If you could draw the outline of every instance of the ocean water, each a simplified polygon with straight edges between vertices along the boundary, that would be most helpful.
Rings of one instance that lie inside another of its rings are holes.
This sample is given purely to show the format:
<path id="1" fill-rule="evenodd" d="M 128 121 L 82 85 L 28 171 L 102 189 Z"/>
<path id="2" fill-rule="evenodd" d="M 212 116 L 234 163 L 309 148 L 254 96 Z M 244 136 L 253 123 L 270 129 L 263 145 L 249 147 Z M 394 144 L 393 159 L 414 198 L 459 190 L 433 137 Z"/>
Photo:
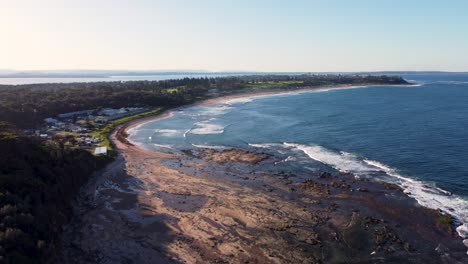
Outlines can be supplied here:
<path id="1" fill-rule="evenodd" d="M 176 72 L 172 74 L 167 73 L 151 75 L 117 75 L 98 77 L 15 77 L 0 77 L 0 85 L 13 85 L 53 83 L 65 83 L 88 82 L 113 82 L 120 81 L 124 82 L 131 81 L 157 81 L 174 79 L 193 78 L 208 78 L 227 77 L 247 75 L 262 75 L 265 73 L 245 72 L 222 72 L 216 73 L 212 72 L 208 73 L 178 73 Z M 285 73 L 268 73 L 275 75 L 280 75 Z M 287 73 L 291 75 L 298 75 L 302 73 Z"/>
<path id="2" fill-rule="evenodd" d="M 158 121 L 144 124 L 131 130 L 129 139 L 146 148 L 167 151 L 176 151 L 187 148 L 208 147 L 236 147 L 267 150 L 284 158 L 283 163 L 311 170 L 319 165 L 336 170 L 354 173 L 358 177 L 365 177 L 373 180 L 394 182 L 403 187 L 408 195 L 414 197 L 422 205 L 451 213 L 462 223 L 468 223 L 468 74 L 408 74 L 403 77 L 419 84 L 410 86 L 376 86 L 294 93 L 271 96 L 261 96 L 231 100 L 208 106 L 194 106 L 175 111 L 171 117 Z M 468 236 L 468 224 L 457 229 L 462 236 Z"/>
<path id="3" fill-rule="evenodd" d="M 11 77 L 4 77 L 0 78 L 0 85 L 17 85 L 28 84 L 51 83 L 64 83 L 87 82 L 96 82 L 135 81 L 156 81 L 173 79 L 194 78 L 211 77 L 215 78 L 216 77 L 237 76 L 242 74 L 219 73 L 219 74 L 212 73 L 210 74 L 163 74 L 155 75 L 133 76 L 120 76 L 98 77 L 26 77 L 19 77 L 15 78 Z"/>

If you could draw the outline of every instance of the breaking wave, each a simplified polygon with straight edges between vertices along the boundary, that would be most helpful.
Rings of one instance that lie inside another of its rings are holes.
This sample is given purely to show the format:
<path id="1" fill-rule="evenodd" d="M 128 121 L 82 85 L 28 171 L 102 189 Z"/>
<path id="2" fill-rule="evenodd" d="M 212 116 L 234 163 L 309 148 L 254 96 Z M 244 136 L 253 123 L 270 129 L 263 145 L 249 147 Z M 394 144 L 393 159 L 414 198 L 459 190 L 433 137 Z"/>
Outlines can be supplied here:
<path id="1" fill-rule="evenodd" d="M 158 148 L 173 149 L 173 146 L 168 144 L 159 144 L 153 143 L 154 146 Z"/>
<path id="2" fill-rule="evenodd" d="M 445 84 L 460 85 L 468 84 L 468 82 L 464 81 L 437 81 L 434 83 Z"/>
<path id="3" fill-rule="evenodd" d="M 160 136 L 171 137 L 176 136 L 181 134 L 181 131 L 172 129 L 156 129 L 155 132 L 156 133 Z"/>
<path id="4" fill-rule="evenodd" d="M 210 124 L 205 121 L 203 122 L 199 122 L 194 124 L 195 126 L 195 128 L 193 128 L 189 131 L 186 133 L 197 134 L 220 134 L 224 133 L 224 126 L 216 124 Z"/>
<path id="5" fill-rule="evenodd" d="M 355 157 L 345 152 L 340 153 L 336 153 L 332 151 L 317 145 L 306 145 L 287 143 L 283 143 L 287 147 L 293 148 L 303 151 L 306 155 L 315 160 L 328 165 L 340 171 L 353 173 L 359 176 L 375 170 L 364 162 L 359 160 Z"/>
<path id="6" fill-rule="evenodd" d="M 215 105 L 209 106 L 205 106 L 201 108 L 200 115 L 209 116 L 217 115 L 221 115 L 227 112 L 228 110 L 232 109 L 230 106 L 222 104 L 217 104 Z"/>
<path id="7" fill-rule="evenodd" d="M 252 97 L 240 97 L 242 98 L 237 98 L 228 100 L 224 102 L 224 103 L 228 105 L 239 104 L 243 104 L 254 101 Z"/>
<path id="8" fill-rule="evenodd" d="M 212 149 L 221 150 L 225 149 L 229 149 L 229 148 L 225 146 L 221 146 L 205 145 L 193 144 L 191 145 L 197 148 Z"/>
<path id="9" fill-rule="evenodd" d="M 420 205 L 430 208 L 439 210 L 452 215 L 463 224 L 457 228 L 459 235 L 467 240 L 468 236 L 468 201 L 447 191 L 433 185 L 398 174 L 396 170 L 380 162 L 367 159 L 361 159 L 357 156 L 351 153 L 343 152 L 336 152 L 317 145 L 304 145 L 300 144 L 284 143 L 286 147 L 302 151 L 310 158 L 330 166 L 342 172 L 350 172 L 358 176 L 377 175 L 384 173 L 385 177 L 380 180 L 386 180 L 396 184 L 403 188 L 404 192 L 409 196 L 417 200 Z"/>

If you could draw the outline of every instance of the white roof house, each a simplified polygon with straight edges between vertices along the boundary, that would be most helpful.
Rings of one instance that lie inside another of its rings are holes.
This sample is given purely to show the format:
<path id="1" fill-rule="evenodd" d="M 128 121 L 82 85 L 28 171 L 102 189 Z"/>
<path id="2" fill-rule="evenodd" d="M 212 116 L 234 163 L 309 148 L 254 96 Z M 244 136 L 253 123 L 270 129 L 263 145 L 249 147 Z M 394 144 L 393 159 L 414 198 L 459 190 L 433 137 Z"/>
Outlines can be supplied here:
<path id="1" fill-rule="evenodd" d="M 107 147 L 97 147 L 94 152 L 95 155 L 104 154 L 102 155 L 107 155 Z"/>
<path id="2" fill-rule="evenodd" d="M 60 118 L 64 118 L 73 117 L 75 115 L 77 116 L 90 114 L 94 111 L 92 110 L 85 110 L 83 111 L 79 111 L 66 113 L 60 114 L 57 116 Z"/>
<path id="3" fill-rule="evenodd" d="M 45 122 L 51 124 L 55 124 L 59 121 L 57 119 L 51 118 L 48 118 L 44 119 Z"/>

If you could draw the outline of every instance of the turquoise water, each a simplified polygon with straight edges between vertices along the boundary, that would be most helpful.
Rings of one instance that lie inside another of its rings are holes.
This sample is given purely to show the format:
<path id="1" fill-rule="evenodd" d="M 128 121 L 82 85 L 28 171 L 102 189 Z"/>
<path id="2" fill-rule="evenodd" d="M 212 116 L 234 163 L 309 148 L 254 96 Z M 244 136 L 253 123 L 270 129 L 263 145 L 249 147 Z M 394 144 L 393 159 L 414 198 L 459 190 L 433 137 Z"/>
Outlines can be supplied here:
<path id="1" fill-rule="evenodd" d="M 132 130 L 130 140 L 151 149 L 174 151 L 186 148 L 207 147 L 237 147 L 266 150 L 283 158 L 283 162 L 294 166 L 313 170 L 318 164 L 335 170 L 351 172 L 360 177 L 393 182 L 402 186 L 409 195 L 417 199 L 420 204 L 450 212 L 463 222 L 468 221 L 468 74 L 450 75 L 413 75 L 404 75 L 407 80 L 417 81 L 420 85 L 371 87 L 298 93 L 237 99 L 208 106 L 189 107 L 176 112 L 169 118 L 145 124 Z"/>

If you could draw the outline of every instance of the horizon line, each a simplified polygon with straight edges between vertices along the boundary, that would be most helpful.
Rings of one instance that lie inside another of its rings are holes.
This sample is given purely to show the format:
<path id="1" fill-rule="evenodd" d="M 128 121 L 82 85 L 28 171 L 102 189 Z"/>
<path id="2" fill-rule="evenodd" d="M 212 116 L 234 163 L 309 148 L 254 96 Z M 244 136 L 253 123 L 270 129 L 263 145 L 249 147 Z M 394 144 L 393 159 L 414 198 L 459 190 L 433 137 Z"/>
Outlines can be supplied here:
<path id="1" fill-rule="evenodd" d="M 405 72 L 423 72 L 446 73 L 468 73 L 468 70 L 455 71 L 439 70 L 367 70 L 345 71 L 291 71 L 287 70 L 281 71 L 273 71 L 251 70 L 216 70 L 194 69 L 123 69 L 43 69 L 21 70 L 0 68 L 0 75 L 16 74 L 27 73 L 44 73 L 75 72 L 99 72 L 103 73 L 108 72 L 119 72 L 142 73 L 179 73 L 183 72 L 204 73 L 375 73 L 388 72 L 392 73 Z"/>

